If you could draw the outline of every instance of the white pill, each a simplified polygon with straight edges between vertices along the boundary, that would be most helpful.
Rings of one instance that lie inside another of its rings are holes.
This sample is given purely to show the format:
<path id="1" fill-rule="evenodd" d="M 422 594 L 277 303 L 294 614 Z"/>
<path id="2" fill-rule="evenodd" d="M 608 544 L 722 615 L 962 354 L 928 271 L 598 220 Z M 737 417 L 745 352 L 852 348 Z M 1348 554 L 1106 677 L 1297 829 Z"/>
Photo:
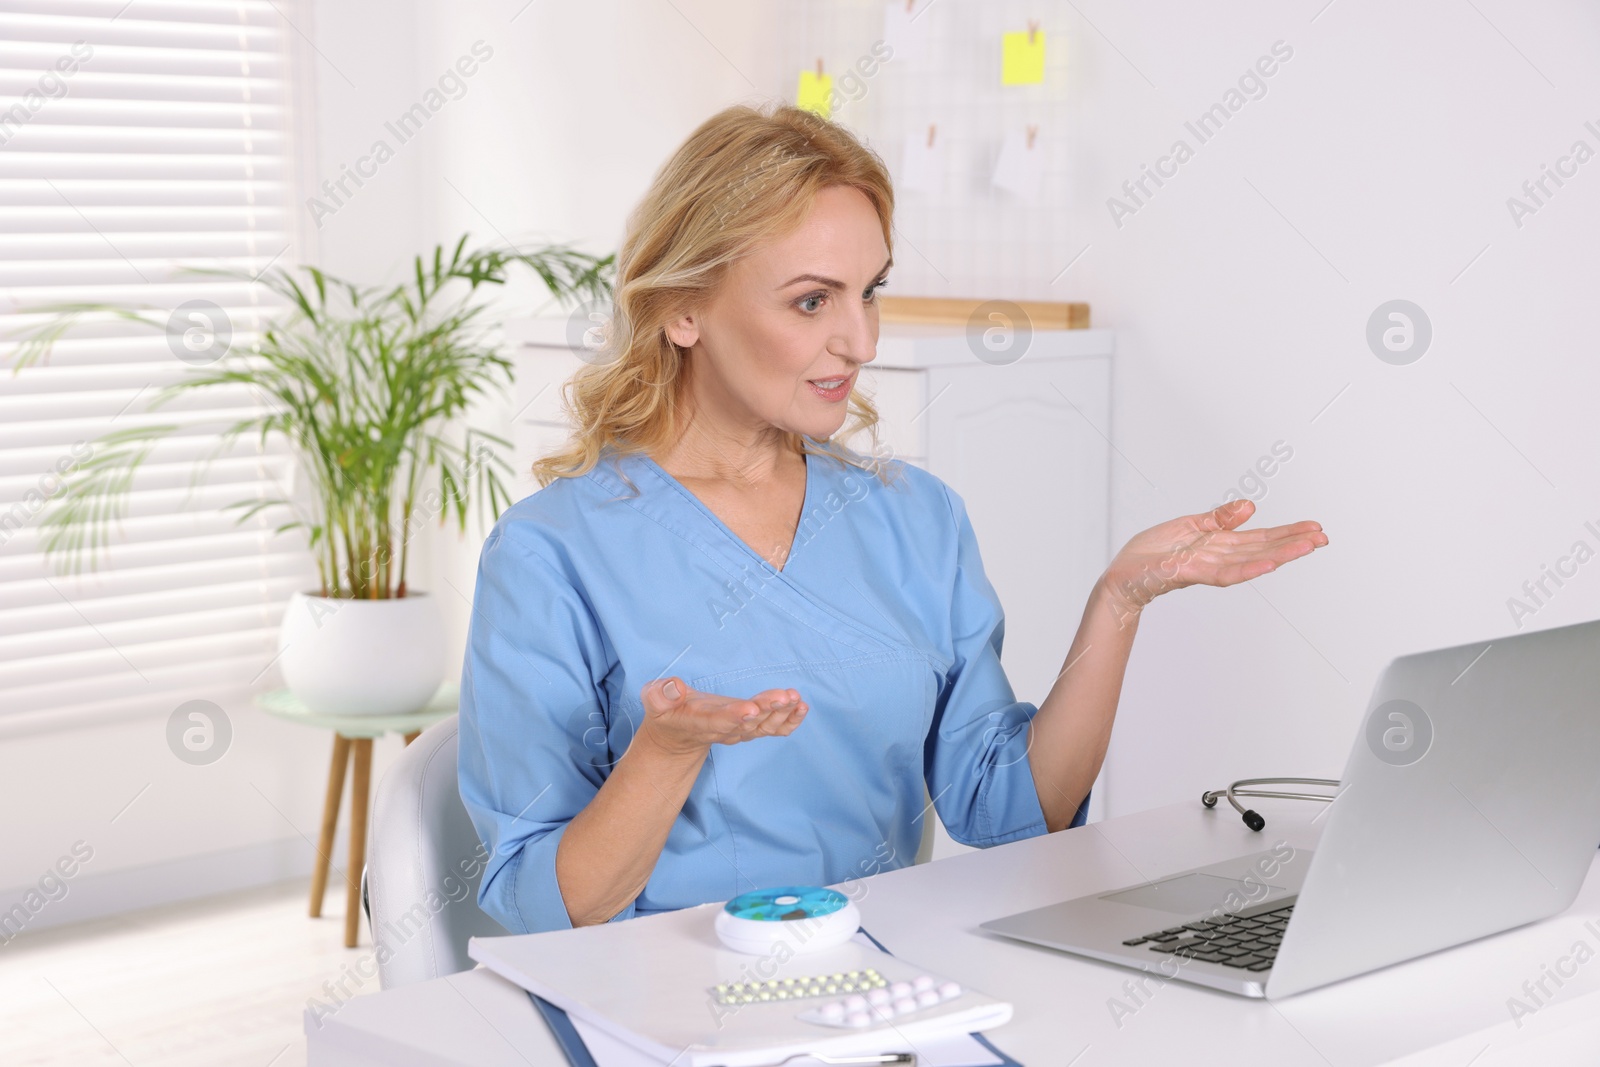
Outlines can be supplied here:
<path id="1" fill-rule="evenodd" d="M 962 989 L 956 982 L 946 982 L 938 987 L 938 992 L 941 998 L 945 1000 L 953 999 L 961 995 Z"/>
<path id="2" fill-rule="evenodd" d="M 918 1010 L 915 1002 L 908 997 L 903 997 L 898 999 L 894 1003 L 894 1009 L 896 1013 L 901 1015 L 913 1013 Z"/>
<path id="3" fill-rule="evenodd" d="M 888 990 L 892 997 L 897 999 L 909 996 L 913 990 L 909 983 L 899 981 L 891 984 Z"/>
<path id="4" fill-rule="evenodd" d="M 856 1012 L 849 1015 L 845 1020 L 847 1025 L 854 1028 L 864 1028 L 871 1025 L 871 1019 L 865 1012 Z"/>
<path id="5" fill-rule="evenodd" d="M 924 1008 L 931 1007 L 940 1003 L 940 996 L 936 991 L 929 989 L 918 993 L 916 998 L 918 1005 Z"/>
<path id="6" fill-rule="evenodd" d="M 854 995 L 847 998 L 844 1002 L 844 1009 L 851 1012 L 865 1011 L 868 1006 L 868 1001 L 863 997 L 858 995 Z"/>
<path id="7" fill-rule="evenodd" d="M 934 979 L 928 975 L 922 975 L 915 978 L 912 983 L 914 989 L 919 993 L 934 989 L 936 984 Z"/>
<path id="8" fill-rule="evenodd" d="M 822 1017 L 829 1022 L 836 1023 L 844 1019 L 846 1013 L 843 1005 L 837 1002 L 831 1002 L 822 1006 L 819 1010 Z"/>
<path id="9" fill-rule="evenodd" d="M 878 988 L 870 991 L 867 995 L 867 1000 L 873 1005 L 885 1005 L 890 1003 L 893 998 L 889 994 L 885 989 Z"/>

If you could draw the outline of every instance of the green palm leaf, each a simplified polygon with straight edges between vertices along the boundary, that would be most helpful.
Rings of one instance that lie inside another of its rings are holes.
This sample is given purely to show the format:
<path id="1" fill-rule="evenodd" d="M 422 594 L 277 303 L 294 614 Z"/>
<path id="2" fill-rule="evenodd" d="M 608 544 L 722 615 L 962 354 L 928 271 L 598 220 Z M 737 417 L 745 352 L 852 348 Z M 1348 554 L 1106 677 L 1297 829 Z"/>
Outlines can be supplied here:
<path id="1" fill-rule="evenodd" d="M 501 473 L 511 471 L 504 439 L 460 424 L 473 402 L 512 383 L 512 363 L 499 353 L 487 287 L 505 285 L 513 268 L 530 270 L 562 302 L 610 299 L 614 256 L 599 258 L 558 245 L 538 249 L 470 248 L 466 234 L 453 246 L 415 257 L 408 280 L 389 287 L 364 287 L 309 266 L 271 269 L 259 275 L 214 267 L 189 273 L 260 284 L 282 300 L 283 309 L 249 350 L 230 353 L 155 392 L 150 410 L 210 389 L 246 387 L 260 398 L 259 410 L 223 428 L 216 447 L 195 465 L 194 480 L 239 442 L 288 441 L 310 488 L 311 505 L 303 508 L 290 494 L 238 501 L 228 507 L 239 523 L 287 508 L 292 514 L 275 531 L 304 530 L 327 596 L 381 598 L 405 595 L 408 546 L 423 508 L 424 486 L 437 484 L 437 520 L 465 530 L 474 504 L 491 520 L 512 502 Z M 90 456 L 69 473 L 42 521 L 47 552 L 62 570 L 95 567 L 124 516 L 135 473 L 176 424 L 115 431 L 95 441 Z M 21 338 L 13 354 L 14 373 L 46 360 L 56 342 L 91 321 L 113 321 L 164 330 L 168 312 L 157 307 L 74 303 L 27 309 L 47 317 Z"/>

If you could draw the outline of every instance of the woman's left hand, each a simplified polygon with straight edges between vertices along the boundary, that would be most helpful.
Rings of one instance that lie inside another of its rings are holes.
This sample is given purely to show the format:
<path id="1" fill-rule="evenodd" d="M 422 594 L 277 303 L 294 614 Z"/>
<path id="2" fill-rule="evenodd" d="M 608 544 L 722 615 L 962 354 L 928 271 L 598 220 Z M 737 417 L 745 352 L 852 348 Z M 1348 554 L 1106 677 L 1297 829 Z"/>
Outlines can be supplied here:
<path id="1" fill-rule="evenodd" d="M 1227 586 L 1253 579 L 1329 543 L 1318 522 L 1308 520 L 1284 526 L 1241 531 L 1237 529 L 1255 510 L 1253 502 L 1240 498 L 1201 514 L 1181 517 L 1148 529 L 1132 538 L 1117 555 L 1102 579 L 1118 617 L 1136 616 L 1154 597 L 1171 590 L 1197 584 Z"/>

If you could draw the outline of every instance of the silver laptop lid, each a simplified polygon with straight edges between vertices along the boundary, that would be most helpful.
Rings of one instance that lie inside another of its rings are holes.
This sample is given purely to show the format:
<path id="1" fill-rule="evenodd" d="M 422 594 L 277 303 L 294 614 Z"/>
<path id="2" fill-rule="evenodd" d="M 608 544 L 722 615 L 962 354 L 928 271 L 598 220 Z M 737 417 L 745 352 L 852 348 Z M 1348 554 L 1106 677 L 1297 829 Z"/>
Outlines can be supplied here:
<path id="1" fill-rule="evenodd" d="M 1374 692 L 1342 777 L 1341 794 L 1331 809 L 1265 990 L 1268 996 L 1288 995 L 1555 914 L 1572 904 L 1600 844 L 1600 621 L 1399 657 L 1385 669 Z"/>

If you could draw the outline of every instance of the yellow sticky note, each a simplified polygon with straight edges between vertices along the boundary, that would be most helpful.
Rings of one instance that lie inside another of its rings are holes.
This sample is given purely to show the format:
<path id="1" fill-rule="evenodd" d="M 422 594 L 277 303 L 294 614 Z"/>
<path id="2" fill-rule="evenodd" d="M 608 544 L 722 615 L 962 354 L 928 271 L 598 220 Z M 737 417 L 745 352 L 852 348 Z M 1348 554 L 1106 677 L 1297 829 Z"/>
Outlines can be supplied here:
<path id="1" fill-rule="evenodd" d="M 1030 44 L 1028 31 L 1004 33 L 1003 40 L 1002 85 L 1037 84 L 1044 81 L 1045 34 L 1043 29 L 1035 30 Z"/>
<path id="2" fill-rule="evenodd" d="M 800 72 L 797 94 L 797 106 L 802 109 L 811 111 L 826 119 L 831 117 L 832 77 L 826 74 L 819 74 L 811 69 Z"/>

